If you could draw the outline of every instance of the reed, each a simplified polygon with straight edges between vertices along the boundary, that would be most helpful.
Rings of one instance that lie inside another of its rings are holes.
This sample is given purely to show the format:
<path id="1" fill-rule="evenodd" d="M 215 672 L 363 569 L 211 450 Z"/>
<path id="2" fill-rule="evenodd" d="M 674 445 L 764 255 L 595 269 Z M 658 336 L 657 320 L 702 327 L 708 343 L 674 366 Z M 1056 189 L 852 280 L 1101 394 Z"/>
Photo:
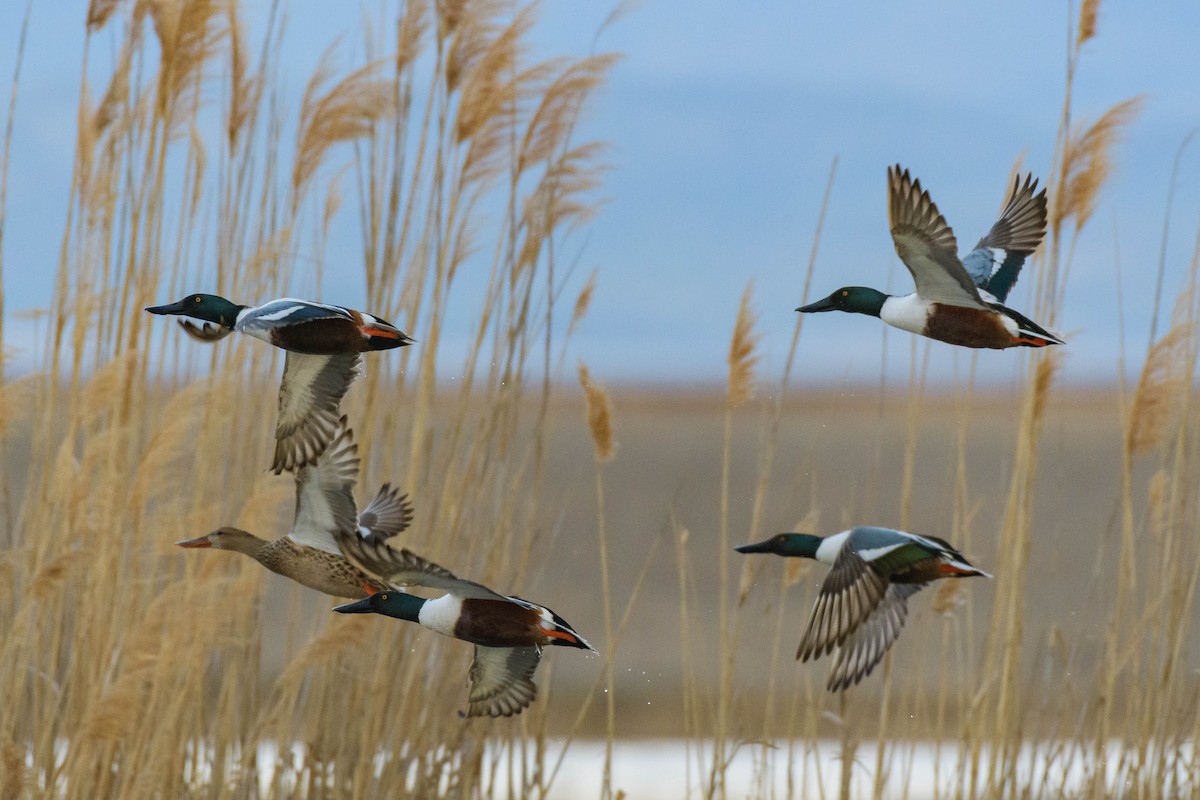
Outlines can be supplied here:
<path id="1" fill-rule="evenodd" d="M 908 390 L 825 397 L 792 377 L 826 360 L 795 326 L 782 374 L 764 377 L 750 287 L 736 306 L 722 396 L 660 399 L 602 389 L 581 362 L 580 393 L 562 389 L 568 346 L 601 289 L 562 261 L 596 211 L 604 148 L 578 138 L 579 119 L 616 60 L 608 53 L 533 62 L 526 51 L 537 9 L 496 2 L 405 2 L 359 63 L 331 48 L 293 108 L 279 86 L 282 15 L 253 42 L 235 1 L 92 2 L 82 23 L 116 45 L 106 73 L 86 51 L 80 73 L 105 80 L 81 87 L 71 203 L 56 250 L 56 280 L 41 371 L 0 384 L 0 449 L 5 461 L 0 569 L 0 797 L 549 797 L 564 786 L 582 796 L 622 797 L 617 746 L 646 732 L 683 736 L 687 796 L 736 797 L 732 764 L 753 761 L 755 797 L 808 796 L 811 778 L 826 797 L 901 796 L 914 778 L 920 742 L 935 744 L 935 797 L 1184 796 L 1200 783 L 1193 616 L 1199 577 L 1196 428 L 1200 240 L 1182 271 L 1174 310 L 1155 321 L 1136 384 L 1122 389 L 1100 449 L 1074 483 L 1113 478 L 1111 502 L 1092 487 L 1058 498 L 1077 410 L 1093 404 L 1058 387 L 1059 354 L 1029 352 L 1018 393 L 1000 397 L 976 387 L 977 357 L 949 397 L 925 383 L 926 363 L 947 350 L 913 340 Z M 363 456 L 362 488 L 390 479 L 412 494 L 418 516 L 404 543 L 461 574 L 548 603 L 600 646 L 601 660 L 547 654 L 535 704 L 516 719 L 460 721 L 467 646 L 386 620 L 328 614 L 329 601 L 266 574 L 247 558 L 191 557 L 171 543 L 226 524 L 282 533 L 290 517 L 291 479 L 266 474 L 279 353 L 241 336 L 206 349 L 140 308 L 200 287 L 248 301 L 300 292 L 377 311 L 417 337 L 416 347 L 368 356 L 366 375 L 345 401 Z M 914 599 L 909 628 L 876 674 L 844 696 L 823 691 L 825 663 L 797 665 L 791 655 L 822 572 L 801 561 L 731 560 L 731 545 L 786 528 L 828 533 L 857 522 L 896 524 L 951 539 L 997 580 L 943 587 Z M 1064 302 L 1076 241 L 1094 217 L 1139 101 L 1119 103 L 1087 127 L 1074 123 L 1073 80 L 1104 17 L 1086 1 L 1071 36 L 1047 243 L 1022 280 L 1032 317 L 1054 323 Z M 566 766 L 569 749 L 593 736 L 605 744 L 601 786 L 579 786 Z M 347 213 L 357 220 L 361 252 L 328 254 L 330 233 Z M 833 159 L 799 300 L 807 295 L 838 163 Z M 471 344 L 456 364 L 444 344 L 452 319 Z M 361 268 L 362 302 L 329 290 Z M 19 76 L 9 97 L 3 165 L 7 165 Z M 1048 561 L 1071 597 L 1045 593 Z M 629 523 L 649 507 L 659 529 Z M 1052 605 L 1077 603 L 1081 618 L 1058 615 Z M 0 238 L 8 198 L 0 165 Z M 618 460 L 613 406 L 622 409 Z M 461 291 L 470 274 L 483 292 Z"/>
<path id="2" fill-rule="evenodd" d="M 500 779 L 496 758 L 526 764 L 530 743 L 546 758 L 547 701 L 515 720 L 459 722 L 452 710 L 463 702 L 460 681 L 430 678 L 465 673 L 464 650 L 400 626 L 331 618 L 327 602 L 267 581 L 254 565 L 183 557 L 172 541 L 237 520 L 284 531 L 290 480 L 262 475 L 279 355 L 238 336 L 206 351 L 170 325 L 151 323 L 141 306 L 199 287 L 245 300 L 320 290 L 325 274 L 354 268 L 323 265 L 326 234 L 337 215 L 356 212 L 362 222 L 365 308 L 396 320 L 423 340 L 419 350 L 368 362 L 368 378 L 346 402 L 364 455 L 364 486 L 388 478 L 410 489 L 419 512 L 411 544 L 466 575 L 514 589 L 528 580 L 547 531 L 532 457 L 550 424 L 533 412 L 555 386 L 530 382 L 535 346 L 558 356 L 568 337 L 550 310 L 560 305 L 572 276 L 552 271 L 557 250 L 590 215 L 599 149 L 574 137 L 576 118 L 613 61 L 608 55 L 530 63 L 523 44 L 536 15 L 504 4 L 401 4 L 388 56 L 345 68 L 335 49 L 323 58 L 297 109 L 287 107 L 279 90 L 281 20 L 274 14 L 257 50 L 248 42 L 238 4 L 182 0 L 135 4 L 92 2 L 87 29 L 117 42 L 109 79 L 97 101 L 82 92 L 71 211 L 64 224 L 44 377 L 4 386 L 6 398 L 31 393 L 27 472 L 16 505 L 16 534 L 4 554 L 12 591 L 4 593 L 3 686 L 15 699 L 0 711 L 5 786 L 18 796 L 251 796 L 260 792 L 313 796 L 525 794 L 546 778 L 523 767 Z M 439 333 L 459 275 L 482 271 L 487 285 L 461 391 L 437 387 Z M 538 682 L 561 709 L 585 703 L 577 692 L 557 697 L 549 669 Z M 293 756 L 262 762 L 263 745 L 294 752 Z M 497 222 L 479 210 L 495 202 L 511 211 Z M 473 258 L 484 242 L 501 243 L 490 260 Z M 347 173 L 357 178 L 348 197 L 341 187 Z"/>

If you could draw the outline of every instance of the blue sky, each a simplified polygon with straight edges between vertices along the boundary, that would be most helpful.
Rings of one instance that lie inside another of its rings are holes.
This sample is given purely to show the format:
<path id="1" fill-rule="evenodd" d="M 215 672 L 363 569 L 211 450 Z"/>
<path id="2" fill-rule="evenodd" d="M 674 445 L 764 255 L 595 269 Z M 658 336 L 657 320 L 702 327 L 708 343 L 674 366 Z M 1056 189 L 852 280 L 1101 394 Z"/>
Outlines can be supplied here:
<path id="1" fill-rule="evenodd" d="M 742 289 L 752 280 L 764 362 L 760 375 L 773 384 L 789 344 L 826 176 L 835 155 L 839 164 L 813 281 L 814 297 L 850 283 L 908 292 L 910 281 L 894 254 L 886 224 L 885 169 L 899 161 L 921 178 L 965 247 L 987 230 L 1001 201 L 1011 163 L 1019 154 L 1039 177 L 1049 170 L 1065 81 L 1068 4 L 1039 2 L 980 5 L 943 2 L 812 4 L 793 2 L 657 2 L 647 0 L 602 33 L 597 47 L 625 55 L 587 115 L 584 134 L 610 143 L 605 207 L 577 246 L 581 276 L 597 268 L 600 288 L 571 351 L 611 384 L 663 379 L 682 386 L 722 381 L 727 344 Z M 1115 176 L 1077 250 L 1059 329 L 1069 337 L 1064 378 L 1075 383 L 1112 381 L 1118 340 L 1114 275 L 1119 262 L 1125 294 L 1127 333 L 1135 360 L 1144 347 L 1170 174 L 1178 145 L 1200 122 L 1200 52 L 1193 40 L 1200 27 L 1200 5 L 1109 2 L 1101 5 L 1097 37 L 1086 45 L 1075 88 L 1075 119 L 1088 122 L 1130 95 L 1146 94 L 1145 109 L 1117 149 Z M 69 186 L 85 3 L 35 3 L 15 122 L 4 260 L 9 347 L 32 329 L 11 316 L 17 309 L 47 307 Z M 795 370 L 802 381 L 825 384 L 878 379 L 885 326 L 867 317 L 829 314 L 807 319 Z M 285 81 L 298 94 L 318 54 L 340 34 L 353 63 L 362 19 L 387 5 L 372 2 L 335 15 L 327 3 L 290 2 Z M 613 5 L 574 0 L 546 0 L 535 36 L 537 54 L 583 54 Z M 1168 248 L 1167 302 L 1185 280 L 1200 218 L 1200 143 L 1184 156 Z M 24 2 L 0 3 L 0 85 L 8 87 Z M 979 370 L 1004 383 L 1022 375 L 1023 351 L 979 353 Z M 929 362 L 935 378 L 951 380 L 966 369 L 972 354 L 933 342 Z M 885 337 L 889 375 L 907 376 L 912 337 L 894 330 Z M 1030 305 L 1028 275 L 1008 299 L 1017 310 Z M 100 58 L 115 39 L 107 31 L 94 43 Z M 325 299 L 354 306 L 359 297 L 326 294 Z M 448 331 L 448 348 L 469 335 L 465 319 L 459 337 Z"/>

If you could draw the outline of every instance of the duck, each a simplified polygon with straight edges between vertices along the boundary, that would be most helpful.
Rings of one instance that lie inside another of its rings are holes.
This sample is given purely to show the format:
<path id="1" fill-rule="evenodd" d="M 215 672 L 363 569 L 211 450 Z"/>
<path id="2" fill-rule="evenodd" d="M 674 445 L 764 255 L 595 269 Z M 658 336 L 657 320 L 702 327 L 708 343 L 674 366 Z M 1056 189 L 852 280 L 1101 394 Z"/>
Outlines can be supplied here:
<path id="1" fill-rule="evenodd" d="M 802 313 L 837 311 L 875 316 L 891 326 L 957 346 L 992 349 L 1064 345 L 1063 338 L 1003 304 L 1023 265 L 1041 243 L 1046 225 L 1046 191 L 1036 192 L 1037 182 L 1030 174 L 1015 177 L 1012 190 L 997 222 L 966 257 L 959 261 L 955 236 L 929 195 L 899 164 L 888 168 L 890 228 L 897 254 L 914 278 L 916 292 L 896 297 L 865 286 L 844 286 L 821 300 L 795 309 Z"/>
<path id="2" fill-rule="evenodd" d="M 378 582 L 400 587 L 420 586 L 446 593 L 432 600 L 394 589 L 372 593 L 362 599 L 332 609 L 339 613 L 374 613 L 416 623 L 429 630 L 474 644 L 474 658 L 468 674 L 468 709 L 463 717 L 509 717 L 520 713 L 534 702 L 538 693 L 533 678 L 545 647 L 555 645 L 597 652 L 571 625 L 549 608 L 514 596 L 505 596 L 479 583 L 459 578 L 445 568 L 427 560 L 406 549 L 395 549 L 383 540 L 369 540 L 342 529 L 334 536 L 346 559 Z"/>
<path id="3" fill-rule="evenodd" d="M 287 351 L 280 389 L 275 448 L 271 469 L 276 474 L 297 469 L 312 462 L 328 446 L 337 426 L 341 401 L 360 370 L 361 352 L 399 348 L 415 341 L 397 327 L 379 317 L 345 307 L 292 298 L 275 299 L 256 307 L 240 305 L 217 295 L 196 293 L 170 304 L 146 307 L 147 312 L 158 315 L 178 315 L 203 320 L 201 327 L 186 319 L 178 321 L 186 333 L 199 341 L 214 342 L 237 330 Z"/>
<path id="4" fill-rule="evenodd" d="M 734 548 L 744 554 L 762 553 L 813 559 L 832 566 L 819 591 L 796 655 L 801 662 L 836 652 L 826 687 L 831 692 L 843 691 L 869 675 L 898 637 L 907 617 L 907 600 L 934 580 L 991 575 L 971 565 L 959 551 L 942 539 L 883 527 L 859 526 L 826 537 L 803 533 L 780 533 L 764 541 Z"/>
<path id="5" fill-rule="evenodd" d="M 340 598 L 355 598 L 393 587 L 361 571 L 342 556 L 334 537 L 334 531 L 344 529 L 366 541 L 383 542 L 401 533 L 409 527 L 415 513 L 406 493 L 401 495 L 390 483 L 385 483 L 369 505 L 356 515 L 353 487 L 357 478 L 359 461 L 352 431 L 342 417 L 335 439 L 314 464 L 300 468 L 295 474 L 296 494 L 295 518 L 290 532 L 274 540 L 266 540 L 248 531 L 234 527 L 221 527 L 203 536 L 176 542 L 178 547 L 192 549 L 208 548 L 238 552 L 251 557 L 268 569 L 314 590 Z"/>

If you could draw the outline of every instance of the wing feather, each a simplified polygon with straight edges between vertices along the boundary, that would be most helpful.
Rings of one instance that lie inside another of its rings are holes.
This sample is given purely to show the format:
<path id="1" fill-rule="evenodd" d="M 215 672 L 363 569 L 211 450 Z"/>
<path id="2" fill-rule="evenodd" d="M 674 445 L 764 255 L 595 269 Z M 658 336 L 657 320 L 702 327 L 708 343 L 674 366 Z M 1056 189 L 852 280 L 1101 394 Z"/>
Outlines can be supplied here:
<path id="1" fill-rule="evenodd" d="M 337 531 L 356 531 L 357 517 L 353 492 L 360 464 L 352 432 L 346 425 L 346 417 L 339 419 L 335 438 L 313 464 L 300 468 L 296 474 L 296 507 L 294 523 L 289 538 L 300 544 L 337 554 L 339 550 L 334 536 Z"/>
<path id="2" fill-rule="evenodd" d="M 414 508 L 407 494 L 402 494 L 389 483 L 384 483 L 371 503 L 359 514 L 358 524 L 369 532 L 365 538 L 384 540 L 394 537 L 409 527 L 414 515 Z"/>
<path id="3" fill-rule="evenodd" d="M 919 181 L 911 178 L 908 171 L 897 165 L 889 169 L 889 222 L 896 250 L 901 260 L 912 274 L 918 295 L 926 300 L 976 308 L 985 308 L 974 283 L 958 258 L 956 240 L 952 231 L 926 191 L 922 190 Z"/>
<path id="4" fill-rule="evenodd" d="M 467 717 L 483 716 L 505 717 L 520 713 L 534 701 L 537 691 L 532 678 L 540 661 L 541 648 L 536 646 L 505 648 L 487 647 L 476 645 L 474 659 L 469 672 L 470 693 Z"/>
<path id="5" fill-rule="evenodd" d="M 802 661 L 822 656 L 838 646 L 876 609 L 886 593 L 888 582 L 850 548 L 844 546 L 821 587 L 797 653 L 797 658 Z"/>
<path id="6" fill-rule="evenodd" d="M 359 569 L 384 583 L 399 586 L 422 586 L 443 591 L 462 598 L 497 599 L 512 602 L 512 598 L 506 597 L 480 584 L 457 577 L 448 570 L 406 549 L 394 549 L 383 540 L 366 540 L 353 530 L 341 530 L 335 534 L 336 543 L 342 554 Z"/>
<path id="7" fill-rule="evenodd" d="M 1024 263 L 1035 251 L 1044 237 L 1047 218 L 1047 201 L 1045 189 L 1035 194 L 1038 182 L 1028 173 L 1022 183 L 1020 176 L 1015 177 L 1012 191 L 997 221 L 971 252 L 962 261 L 976 286 L 1002 303 L 1016 283 Z"/>
<path id="8" fill-rule="evenodd" d="M 293 470 L 310 462 L 321 454 L 335 434 L 340 414 L 340 403 L 359 371 L 360 354 L 311 355 L 287 351 L 279 395 L 278 419 L 276 429 L 276 445 L 272 469 L 277 475 L 285 470 Z"/>
<path id="9" fill-rule="evenodd" d="M 838 692 L 857 684 L 875 668 L 898 637 L 904 626 L 907 615 L 907 599 L 923 588 L 923 584 L 891 584 L 879 606 L 838 648 L 829 676 L 827 687 L 829 691 Z"/>

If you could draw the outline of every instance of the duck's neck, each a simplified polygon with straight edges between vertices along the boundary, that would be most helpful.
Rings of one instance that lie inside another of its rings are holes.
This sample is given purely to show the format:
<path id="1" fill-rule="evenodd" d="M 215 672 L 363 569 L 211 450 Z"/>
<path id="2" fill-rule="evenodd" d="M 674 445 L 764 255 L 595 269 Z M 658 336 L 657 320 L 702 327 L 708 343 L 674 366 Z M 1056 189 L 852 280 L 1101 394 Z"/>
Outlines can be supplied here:
<path id="1" fill-rule="evenodd" d="M 788 557 L 816 558 L 818 549 L 824 541 L 824 537 L 808 534 L 787 534 L 784 542 L 777 551 L 781 555 Z"/>
<path id="2" fill-rule="evenodd" d="M 874 289 L 863 287 L 856 287 L 843 301 L 845 311 L 879 317 L 884 305 L 892 296 Z"/>
<path id="3" fill-rule="evenodd" d="M 427 601 L 427 599 L 398 591 L 388 590 L 377 600 L 376 613 L 382 614 L 396 618 L 418 623 L 420 611 Z"/>

